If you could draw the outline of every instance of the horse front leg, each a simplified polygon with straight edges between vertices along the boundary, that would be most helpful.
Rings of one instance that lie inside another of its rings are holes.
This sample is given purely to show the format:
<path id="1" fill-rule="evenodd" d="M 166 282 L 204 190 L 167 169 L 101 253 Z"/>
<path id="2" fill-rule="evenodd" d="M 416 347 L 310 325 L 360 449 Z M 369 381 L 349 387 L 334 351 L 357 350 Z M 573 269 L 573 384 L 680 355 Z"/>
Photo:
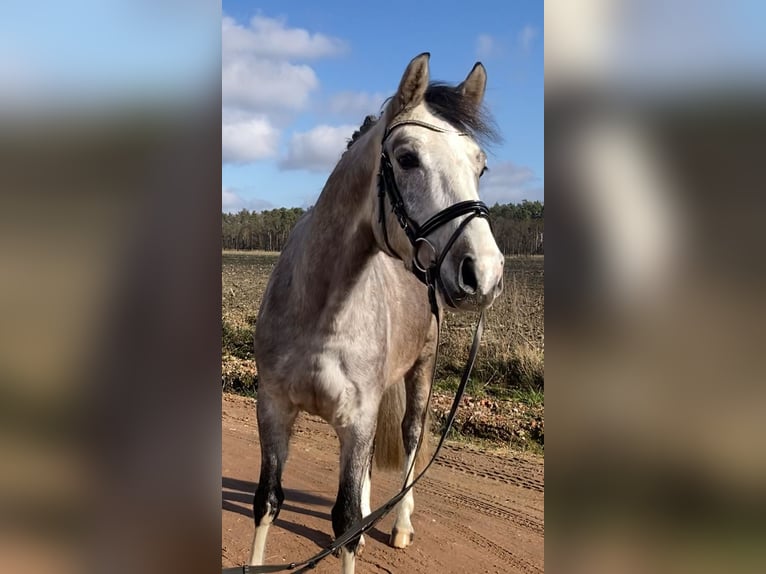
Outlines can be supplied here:
<path id="1" fill-rule="evenodd" d="M 297 414 L 297 410 L 272 399 L 263 391 L 258 398 L 257 407 L 258 424 L 261 449 L 261 465 L 259 482 L 254 496 L 253 505 L 254 520 L 256 526 L 249 563 L 251 565 L 263 565 L 266 540 L 270 525 L 277 519 L 284 497 L 281 482 L 282 472 L 286 461 L 291 430 Z"/>
<path id="2" fill-rule="evenodd" d="M 415 478 L 416 467 L 422 467 L 426 461 L 429 453 L 427 415 L 430 378 L 433 355 L 426 353 L 405 378 L 407 404 L 402 424 L 402 435 L 404 444 L 405 456 L 403 472 L 405 485 L 409 486 Z M 413 489 L 410 489 L 398 506 L 397 514 L 390 538 L 390 545 L 396 548 L 405 548 L 413 542 L 415 532 L 411 522 L 411 516 L 414 509 L 414 498 Z M 420 444 L 421 431 L 423 435 L 422 444 Z M 422 426 L 425 418 L 427 427 Z"/>
<path id="3" fill-rule="evenodd" d="M 340 475 L 338 495 L 331 512 L 333 529 L 336 538 L 342 535 L 354 524 L 370 513 L 370 479 L 372 450 L 376 420 L 374 416 L 368 416 L 348 426 L 336 428 L 340 441 L 341 452 L 340 457 Z M 364 549 L 364 537 L 360 536 L 352 540 L 340 549 L 341 565 L 341 574 L 354 574 L 355 559 Z"/>

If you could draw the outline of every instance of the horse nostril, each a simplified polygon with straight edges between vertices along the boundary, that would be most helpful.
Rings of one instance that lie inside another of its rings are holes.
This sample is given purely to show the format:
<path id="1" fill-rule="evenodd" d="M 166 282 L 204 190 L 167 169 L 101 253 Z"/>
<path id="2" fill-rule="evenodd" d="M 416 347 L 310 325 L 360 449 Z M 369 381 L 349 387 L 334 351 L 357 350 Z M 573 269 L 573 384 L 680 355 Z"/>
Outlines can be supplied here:
<path id="1" fill-rule="evenodd" d="M 471 257 L 467 257 L 461 262 L 459 275 L 460 277 L 460 287 L 468 294 L 475 294 L 478 288 L 478 282 L 476 274 L 475 263 L 474 259 Z"/>

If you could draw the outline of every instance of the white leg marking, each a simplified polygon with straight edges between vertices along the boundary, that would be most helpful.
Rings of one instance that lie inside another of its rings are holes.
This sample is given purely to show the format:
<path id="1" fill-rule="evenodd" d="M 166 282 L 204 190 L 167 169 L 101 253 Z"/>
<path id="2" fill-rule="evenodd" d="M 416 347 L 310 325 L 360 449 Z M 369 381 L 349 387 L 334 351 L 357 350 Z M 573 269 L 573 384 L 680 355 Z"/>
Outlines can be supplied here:
<path id="1" fill-rule="evenodd" d="M 361 494 L 361 508 L 362 516 L 365 517 L 371 513 L 370 499 L 371 493 L 371 486 L 370 469 L 369 466 L 364 475 Z M 356 554 L 361 555 L 365 546 L 365 538 L 363 534 L 360 539 Z"/>
<path id="2" fill-rule="evenodd" d="M 260 525 L 256 527 L 249 565 L 262 565 L 263 563 L 266 539 L 269 528 L 272 522 L 271 507 L 267 502 L 267 510 L 266 514 L 262 519 Z"/>
<path id="3" fill-rule="evenodd" d="M 351 553 L 343 546 L 340 551 L 341 563 L 341 574 L 354 574 L 355 570 L 355 554 Z"/>
<path id="4" fill-rule="evenodd" d="M 390 544 L 397 548 L 404 548 L 410 545 L 414 536 L 414 530 L 412 526 L 410 518 L 414 508 L 414 496 L 411 489 L 400 502 L 398 508 L 397 515 L 392 532 Z M 416 456 L 416 452 L 412 452 L 405 460 L 404 473 L 408 472 Z M 414 479 L 414 475 L 415 471 L 413 467 L 406 477 L 406 486 L 410 485 Z"/>
<path id="5" fill-rule="evenodd" d="M 370 502 L 371 490 L 371 481 L 369 469 L 365 472 L 362 485 L 361 502 L 361 508 L 362 516 L 364 517 L 368 516 L 371 512 Z"/>

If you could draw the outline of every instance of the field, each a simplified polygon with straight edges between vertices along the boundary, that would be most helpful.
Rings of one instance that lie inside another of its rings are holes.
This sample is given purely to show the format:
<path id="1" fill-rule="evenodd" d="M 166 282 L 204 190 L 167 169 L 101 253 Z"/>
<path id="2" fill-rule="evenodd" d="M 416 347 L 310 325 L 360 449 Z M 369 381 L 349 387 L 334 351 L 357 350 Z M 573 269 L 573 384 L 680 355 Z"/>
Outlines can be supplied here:
<path id="1" fill-rule="evenodd" d="M 506 259 L 504 292 L 487 313 L 485 331 L 479 356 L 456 422 L 456 438 L 464 437 L 536 452 L 544 451 L 544 261 L 543 257 L 510 257 Z M 222 390 L 253 396 L 257 388 L 257 372 L 253 358 L 252 332 L 263 293 L 270 273 L 277 259 L 277 254 L 264 252 L 224 252 L 222 270 Z M 444 323 L 433 410 L 437 424 L 443 421 L 467 357 L 476 319 L 475 314 L 448 314 Z"/>

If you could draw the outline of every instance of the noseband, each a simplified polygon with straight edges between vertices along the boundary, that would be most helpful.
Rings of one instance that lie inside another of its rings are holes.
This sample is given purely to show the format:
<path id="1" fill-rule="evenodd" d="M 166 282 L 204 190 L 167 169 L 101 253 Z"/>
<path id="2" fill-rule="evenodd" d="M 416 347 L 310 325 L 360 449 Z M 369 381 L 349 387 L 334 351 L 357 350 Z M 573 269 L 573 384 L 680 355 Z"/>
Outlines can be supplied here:
<path id="1" fill-rule="evenodd" d="M 392 210 L 400 226 L 405 233 L 413 248 L 412 273 L 428 287 L 432 309 L 436 308 L 436 285 L 438 284 L 447 303 L 452 307 L 456 307 L 455 303 L 449 295 L 442 282 L 440 270 L 447 253 L 466 227 L 474 218 L 479 217 L 489 220 L 489 209 L 483 201 L 469 200 L 456 203 L 438 212 L 421 225 L 416 222 L 408 215 L 405 204 L 394 175 L 392 163 L 385 147 L 385 142 L 395 128 L 405 125 L 414 125 L 442 133 L 451 133 L 468 137 L 467 133 L 449 130 L 418 120 L 410 119 L 394 123 L 386 129 L 381 144 L 381 158 L 378 176 L 379 222 L 382 226 L 383 235 L 387 250 L 392 255 L 397 255 L 396 251 L 390 246 L 385 215 L 385 198 L 388 197 Z M 453 233 L 440 255 L 428 239 L 429 235 L 451 221 L 465 215 L 467 216 Z M 418 260 L 419 249 L 423 243 L 428 245 L 434 253 L 434 260 L 428 265 L 424 265 Z"/>

